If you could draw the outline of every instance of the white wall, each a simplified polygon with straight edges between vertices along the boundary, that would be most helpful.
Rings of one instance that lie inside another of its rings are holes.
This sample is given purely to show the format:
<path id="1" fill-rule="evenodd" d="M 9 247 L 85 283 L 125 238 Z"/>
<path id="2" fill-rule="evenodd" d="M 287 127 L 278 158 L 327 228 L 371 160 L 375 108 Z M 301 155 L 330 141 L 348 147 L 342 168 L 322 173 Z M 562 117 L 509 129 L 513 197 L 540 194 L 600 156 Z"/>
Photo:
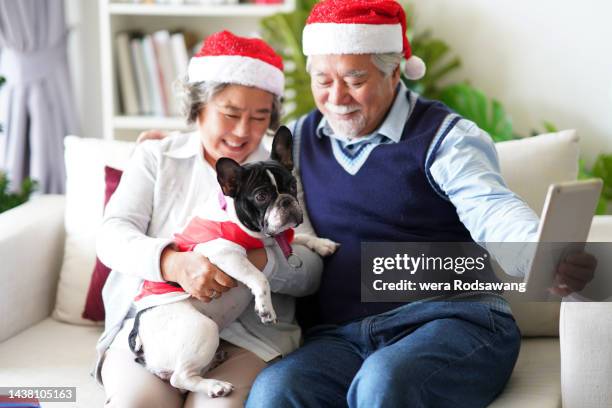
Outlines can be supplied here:
<path id="1" fill-rule="evenodd" d="M 583 155 L 589 164 L 599 152 L 612 153 L 612 2 L 604 0 L 460 0 L 414 0 L 416 33 L 430 27 L 435 36 L 446 41 L 462 59 L 463 65 L 453 79 L 469 79 L 471 83 L 502 103 L 512 117 L 516 132 L 527 135 L 531 129 L 543 129 L 542 121 L 550 121 L 559 128 L 576 128 L 580 132 Z"/>

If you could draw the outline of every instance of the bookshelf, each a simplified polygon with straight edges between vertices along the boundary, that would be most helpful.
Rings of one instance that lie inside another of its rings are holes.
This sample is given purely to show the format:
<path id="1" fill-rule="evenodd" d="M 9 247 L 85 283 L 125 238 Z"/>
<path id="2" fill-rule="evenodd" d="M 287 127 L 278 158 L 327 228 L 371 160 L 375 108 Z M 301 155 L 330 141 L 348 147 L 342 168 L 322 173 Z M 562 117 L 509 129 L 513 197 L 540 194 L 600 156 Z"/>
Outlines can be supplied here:
<path id="1" fill-rule="evenodd" d="M 293 10 L 292 3 L 287 2 L 279 5 L 273 4 L 264 4 L 260 5 L 250 4 L 224 5 L 202 5 L 184 4 L 180 5 L 148 4 L 114 3 L 109 4 L 109 13 L 113 15 L 133 15 L 137 16 L 148 15 L 177 16 L 202 16 L 207 17 L 214 16 L 237 17 L 241 16 L 246 17 L 264 17 L 279 12 L 290 12 Z"/>
<path id="2" fill-rule="evenodd" d="M 106 139 L 134 140 L 140 131 L 150 129 L 173 130 L 187 130 L 183 118 L 174 116 L 136 115 L 126 115 L 121 105 L 117 57 L 116 35 L 120 32 L 137 31 L 148 35 L 160 30 L 183 30 L 194 34 L 199 42 L 208 35 L 225 28 L 239 35 L 256 35 L 261 18 L 280 12 L 292 12 L 295 7 L 295 0 L 286 0 L 281 4 L 261 4 L 206 5 L 184 4 L 141 4 L 112 2 L 108 0 L 100 0 L 100 48 L 101 62 L 103 134 Z"/>

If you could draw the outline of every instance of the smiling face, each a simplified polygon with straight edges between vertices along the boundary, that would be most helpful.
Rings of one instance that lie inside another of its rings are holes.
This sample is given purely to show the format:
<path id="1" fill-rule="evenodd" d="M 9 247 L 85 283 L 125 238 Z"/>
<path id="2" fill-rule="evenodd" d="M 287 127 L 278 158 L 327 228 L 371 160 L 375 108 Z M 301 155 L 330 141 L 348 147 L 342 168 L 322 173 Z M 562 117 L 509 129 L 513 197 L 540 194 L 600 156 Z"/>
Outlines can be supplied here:
<path id="1" fill-rule="evenodd" d="M 266 91 L 257 88 L 238 85 L 229 85 L 217 94 L 203 107 L 198 116 L 197 123 L 204 149 L 205 158 L 213 167 L 220 157 L 227 157 L 241 163 L 258 147 L 270 124 L 274 96 Z"/>
<path id="2" fill-rule="evenodd" d="M 313 55 L 310 59 L 311 88 L 317 107 L 323 114 L 336 134 L 348 137 L 356 137 L 368 135 L 380 126 L 393 101 L 397 85 L 399 81 L 399 69 L 386 77 L 374 64 L 370 54 L 356 55 L 348 54 L 346 55 Z"/>

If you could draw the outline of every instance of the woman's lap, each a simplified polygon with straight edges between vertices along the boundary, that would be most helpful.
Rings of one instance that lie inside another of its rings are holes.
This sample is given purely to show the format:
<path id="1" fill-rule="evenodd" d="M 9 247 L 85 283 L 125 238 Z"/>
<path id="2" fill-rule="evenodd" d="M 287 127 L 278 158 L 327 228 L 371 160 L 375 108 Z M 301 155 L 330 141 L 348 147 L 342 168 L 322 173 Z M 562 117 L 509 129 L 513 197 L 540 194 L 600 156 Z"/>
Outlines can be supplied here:
<path id="1" fill-rule="evenodd" d="M 257 375 L 267 364 L 253 353 L 247 350 L 222 341 L 220 346 L 227 354 L 227 358 L 222 364 L 205 374 L 206 378 L 213 378 L 230 382 L 235 385 L 235 389 L 229 396 L 214 399 L 200 393 L 189 393 L 186 397 L 178 390 L 151 373 L 142 366 L 134 361 L 135 356 L 129 349 L 126 335 L 131 329 L 131 321 L 126 321 L 124 327 L 106 353 L 101 373 L 107 399 L 104 407 L 134 407 L 162 408 L 183 407 L 191 408 L 206 407 L 242 407 Z"/>

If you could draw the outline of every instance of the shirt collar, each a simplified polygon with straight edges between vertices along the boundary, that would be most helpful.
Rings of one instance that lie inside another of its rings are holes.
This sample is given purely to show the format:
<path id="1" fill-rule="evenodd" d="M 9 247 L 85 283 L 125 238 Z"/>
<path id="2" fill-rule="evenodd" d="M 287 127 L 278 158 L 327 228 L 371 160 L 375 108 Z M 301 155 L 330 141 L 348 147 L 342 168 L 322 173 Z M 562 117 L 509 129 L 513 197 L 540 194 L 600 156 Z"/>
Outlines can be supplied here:
<path id="1" fill-rule="evenodd" d="M 410 111 L 410 102 L 407 96 L 409 91 L 407 87 L 401 81 L 398 85 L 398 90 L 391 108 L 384 120 L 377 130 L 370 135 L 360 138 L 362 140 L 377 135 L 381 135 L 396 143 L 400 141 L 406 121 Z M 334 137 L 334 133 L 325 117 L 323 117 L 317 128 L 316 133 L 319 138 L 325 136 L 330 137 Z"/>

